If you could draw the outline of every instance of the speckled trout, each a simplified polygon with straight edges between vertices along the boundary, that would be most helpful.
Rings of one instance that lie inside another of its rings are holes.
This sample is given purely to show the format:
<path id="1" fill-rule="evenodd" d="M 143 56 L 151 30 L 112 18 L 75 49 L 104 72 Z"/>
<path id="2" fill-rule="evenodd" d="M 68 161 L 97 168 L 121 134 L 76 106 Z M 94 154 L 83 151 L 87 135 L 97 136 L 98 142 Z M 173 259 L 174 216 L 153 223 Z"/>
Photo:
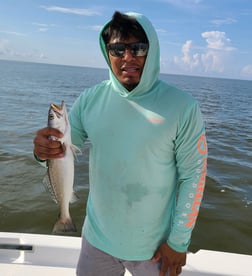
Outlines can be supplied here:
<path id="1" fill-rule="evenodd" d="M 59 217 L 53 228 L 53 233 L 58 234 L 68 232 L 76 232 L 76 228 L 71 218 L 69 210 L 69 203 L 74 202 L 78 199 L 76 195 L 73 190 L 74 176 L 74 152 L 79 149 L 72 145 L 71 140 L 71 131 L 67 112 L 65 103 L 62 101 L 61 105 L 51 104 L 49 109 L 48 116 L 48 126 L 55 128 L 62 132 L 64 134 L 62 138 L 50 137 L 50 139 L 57 140 L 61 142 L 63 148 L 65 153 L 63 158 L 52 159 L 47 161 L 47 173 L 45 177 L 43 182 L 50 192 L 54 201 L 57 203 L 60 209 Z"/>

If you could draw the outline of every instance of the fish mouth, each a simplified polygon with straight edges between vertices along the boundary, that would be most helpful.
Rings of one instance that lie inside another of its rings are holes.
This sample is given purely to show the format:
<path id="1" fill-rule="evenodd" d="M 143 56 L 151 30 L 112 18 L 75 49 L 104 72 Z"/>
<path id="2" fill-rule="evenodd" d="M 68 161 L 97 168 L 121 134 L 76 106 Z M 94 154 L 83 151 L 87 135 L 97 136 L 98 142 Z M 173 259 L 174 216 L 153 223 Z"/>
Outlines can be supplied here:
<path id="1" fill-rule="evenodd" d="M 64 101 L 62 101 L 61 105 L 56 105 L 58 104 L 51 103 L 50 106 L 55 112 L 60 111 L 62 111 L 64 107 Z"/>
<path id="2" fill-rule="evenodd" d="M 54 118 L 54 114 L 59 118 L 63 116 L 64 112 L 64 105 L 65 107 L 64 101 L 62 101 L 61 105 L 59 105 L 52 103 L 50 105 L 49 120 L 53 120 Z"/>

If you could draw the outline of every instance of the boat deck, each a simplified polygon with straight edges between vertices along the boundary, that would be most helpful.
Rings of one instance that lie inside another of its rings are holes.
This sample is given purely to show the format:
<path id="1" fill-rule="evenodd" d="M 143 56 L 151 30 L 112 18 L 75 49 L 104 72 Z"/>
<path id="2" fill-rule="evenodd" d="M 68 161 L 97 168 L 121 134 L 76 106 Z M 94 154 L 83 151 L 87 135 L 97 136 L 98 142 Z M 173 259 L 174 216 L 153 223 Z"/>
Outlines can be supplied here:
<path id="1" fill-rule="evenodd" d="M 79 254 L 81 243 L 81 238 L 75 237 L 58 236 L 50 235 L 27 234 L 17 233 L 8 233 L 0 232 L 0 271 L 2 276 L 53 276 L 57 275 L 64 276 L 75 276 L 75 269 Z M 201 250 L 196 253 L 188 253 L 187 260 L 187 264 L 183 269 L 182 276 L 248 276 L 252 275 L 251 268 L 252 256 L 231 253 L 203 250 Z M 126 272 L 125 276 L 130 276 L 130 272 Z"/>

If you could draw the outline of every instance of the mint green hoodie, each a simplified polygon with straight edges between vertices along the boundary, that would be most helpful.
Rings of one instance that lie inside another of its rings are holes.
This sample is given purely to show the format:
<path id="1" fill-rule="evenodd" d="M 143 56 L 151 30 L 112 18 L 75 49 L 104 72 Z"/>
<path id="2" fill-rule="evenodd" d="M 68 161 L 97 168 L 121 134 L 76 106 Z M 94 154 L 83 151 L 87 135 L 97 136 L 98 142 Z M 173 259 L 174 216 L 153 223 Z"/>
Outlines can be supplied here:
<path id="1" fill-rule="evenodd" d="M 142 26 L 146 33 L 150 43 L 149 50 L 141 80 L 138 86 L 133 91 L 129 92 L 119 83 L 110 68 L 110 79 L 84 91 L 74 104 L 69 115 L 72 131 L 72 142 L 80 148 L 87 138 L 90 142 L 90 151 L 89 170 L 90 190 L 87 205 L 86 216 L 83 228 L 83 234 L 93 246 L 116 257 L 127 260 L 146 260 L 151 258 L 160 244 L 165 240 L 174 249 L 181 252 L 187 251 L 190 241 L 191 233 L 195 223 L 203 194 L 206 172 L 206 164 L 207 150 L 202 117 L 197 102 L 188 94 L 158 79 L 160 58 L 158 38 L 152 24 L 143 15 L 131 13 Z M 100 44 L 102 52 L 110 67 L 103 39 L 100 34 Z"/>

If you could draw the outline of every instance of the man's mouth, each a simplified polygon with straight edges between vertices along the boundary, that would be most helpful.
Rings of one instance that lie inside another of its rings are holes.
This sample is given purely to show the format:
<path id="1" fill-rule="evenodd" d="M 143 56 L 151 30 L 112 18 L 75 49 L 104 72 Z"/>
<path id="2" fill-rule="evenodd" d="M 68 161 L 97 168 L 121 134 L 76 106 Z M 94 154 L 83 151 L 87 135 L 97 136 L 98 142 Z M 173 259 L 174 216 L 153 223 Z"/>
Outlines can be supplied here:
<path id="1" fill-rule="evenodd" d="M 124 66 L 126 67 L 122 67 L 122 71 L 128 73 L 134 73 L 139 71 L 139 68 L 135 66 Z"/>

